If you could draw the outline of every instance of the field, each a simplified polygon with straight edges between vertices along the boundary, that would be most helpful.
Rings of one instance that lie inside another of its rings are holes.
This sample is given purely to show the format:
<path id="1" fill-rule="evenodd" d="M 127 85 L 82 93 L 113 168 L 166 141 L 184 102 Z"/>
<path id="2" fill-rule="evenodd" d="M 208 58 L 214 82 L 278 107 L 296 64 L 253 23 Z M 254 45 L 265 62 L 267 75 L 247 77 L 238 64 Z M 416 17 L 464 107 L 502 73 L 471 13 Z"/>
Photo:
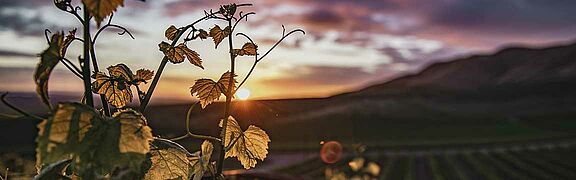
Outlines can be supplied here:
<path id="1" fill-rule="evenodd" d="M 241 125 L 245 127 L 251 123 L 265 128 L 272 139 L 269 157 L 252 171 L 242 171 L 240 165 L 235 161 L 227 161 L 226 165 L 227 173 L 234 174 L 239 178 L 267 177 L 282 179 L 323 179 L 325 169 L 329 167 L 351 172 L 347 164 L 353 157 L 353 145 L 359 143 L 366 145 L 367 151 L 362 155 L 368 160 L 376 162 L 381 166 L 380 179 L 576 179 L 576 128 L 575 115 L 568 106 L 555 104 L 558 100 L 540 101 L 538 105 L 527 105 L 527 103 L 487 104 L 477 103 L 473 104 L 433 101 L 422 101 L 417 99 L 385 100 L 361 100 L 351 103 L 345 99 L 300 99 L 298 100 L 273 100 L 236 102 L 234 112 Z M 34 161 L 34 140 L 36 132 L 36 121 L 23 118 L 9 119 L 0 119 L 0 139 L 3 143 L 0 149 L 0 169 L 8 168 L 11 179 L 28 178 L 35 174 Z M 184 132 L 184 117 L 189 104 L 153 106 L 147 111 L 147 118 L 156 135 L 167 138 L 177 136 Z M 218 134 L 216 127 L 220 114 L 221 103 L 217 103 L 203 110 L 195 109 L 191 121 L 193 131 L 202 134 Z M 335 164 L 329 165 L 322 162 L 319 158 L 320 141 L 336 140 L 342 143 L 345 151 L 344 158 Z M 199 141 L 180 141 L 191 151 L 197 150 Z M 30 99 L 12 100 L 22 105 Z M 552 108 L 533 110 L 532 106 Z"/>
<path id="2" fill-rule="evenodd" d="M 381 168 L 380 179 L 431 180 L 461 179 L 465 180 L 488 179 L 572 179 L 576 178 L 576 150 L 574 142 L 560 146 L 544 146 L 540 147 L 534 146 L 524 148 L 520 147 L 506 149 L 506 148 L 493 149 L 489 148 L 461 150 L 453 150 L 445 149 L 441 151 L 420 151 L 416 152 L 398 151 L 388 154 L 376 151 L 369 151 L 364 157 L 379 164 Z M 351 173 L 347 163 L 353 157 L 347 156 L 338 163 L 331 165 L 326 165 L 317 158 L 311 158 L 307 161 L 276 170 L 280 173 L 293 174 L 312 179 L 323 179 L 325 167 L 338 168 Z"/>

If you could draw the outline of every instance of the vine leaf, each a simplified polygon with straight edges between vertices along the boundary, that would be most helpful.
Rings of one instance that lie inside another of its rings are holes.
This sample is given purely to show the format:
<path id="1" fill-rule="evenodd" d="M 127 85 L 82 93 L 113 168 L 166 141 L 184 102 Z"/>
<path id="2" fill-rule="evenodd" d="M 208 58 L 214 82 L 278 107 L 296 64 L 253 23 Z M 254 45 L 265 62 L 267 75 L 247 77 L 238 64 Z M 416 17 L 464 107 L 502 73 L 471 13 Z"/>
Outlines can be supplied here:
<path id="1" fill-rule="evenodd" d="M 119 6 L 124 6 L 124 0 L 82 0 L 82 1 L 86 6 L 91 15 L 94 17 L 98 27 L 100 27 L 101 22 L 107 17 L 111 15 Z"/>
<path id="2" fill-rule="evenodd" d="M 223 5 L 220 7 L 220 11 L 224 16 L 229 17 L 233 16 L 235 13 L 237 9 L 237 8 L 236 4 L 233 3 L 228 5 Z"/>
<path id="3" fill-rule="evenodd" d="M 92 77 L 96 79 L 92 84 L 92 92 L 105 95 L 109 103 L 118 108 L 122 108 L 128 103 L 132 101 L 132 92 L 129 85 L 126 81 L 121 79 L 108 76 L 102 72 L 98 72 Z"/>
<path id="4" fill-rule="evenodd" d="M 174 40 L 176 36 L 179 32 L 179 30 L 173 25 L 172 25 L 167 29 L 166 29 L 165 33 L 165 37 L 169 40 Z"/>
<path id="5" fill-rule="evenodd" d="M 146 119 L 139 113 L 133 110 L 120 110 L 113 115 L 113 118 L 120 122 L 121 132 L 119 140 L 119 149 L 120 153 L 132 153 L 145 154 L 150 151 L 150 143 L 153 139 L 151 129 L 147 125 Z"/>
<path id="6" fill-rule="evenodd" d="M 210 79 L 200 79 L 196 80 L 195 84 L 190 88 L 190 92 L 193 97 L 196 93 L 196 97 L 200 100 L 201 107 L 204 108 L 215 100 L 219 99 L 219 98 L 223 92 L 225 95 L 228 90 L 229 81 L 232 75 L 233 74 L 229 72 L 227 72 L 222 75 L 220 79 L 216 82 Z M 234 78 L 233 87 L 233 91 L 236 87 L 236 81 Z M 233 76 L 236 77 L 236 75 Z"/>
<path id="7" fill-rule="evenodd" d="M 121 63 L 114 66 L 110 66 L 106 69 L 109 71 L 110 75 L 114 77 L 121 78 L 127 81 L 130 81 L 135 78 L 132 72 L 129 67 L 128 67 L 124 64 Z"/>
<path id="8" fill-rule="evenodd" d="M 82 152 L 87 150 L 87 144 L 93 143 L 88 141 L 83 141 L 90 130 L 99 125 L 102 120 L 99 115 L 99 114 L 89 107 L 78 103 L 70 103 L 68 104 L 59 104 L 56 110 L 52 116 L 38 124 L 38 136 L 36 140 L 37 144 L 36 153 L 37 166 L 40 167 L 44 164 L 53 163 L 63 159 L 67 158 L 68 154 Z"/>
<path id="9" fill-rule="evenodd" d="M 101 135 L 91 140 L 98 142 L 98 148 L 95 149 L 94 158 L 92 162 L 96 162 L 109 172 L 111 172 L 118 168 L 128 168 L 128 170 L 135 172 L 140 172 L 142 168 L 143 164 L 146 160 L 147 154 L 150 150 L 150 144 L 153 139 L 151 128 L 145 124 L 147 124 L 146 120 L 142 114 L 130 109 L 124 109 L 117 112 L 110 118 L 106 118 L 105 129 L 101 127 Z M 89 161 L 86 161 L 86 163 L 92 163 Z"/>
<path id="10" fill-rule="evenodd" d="M 249 169 L 256 166 L 257 160 L 264 160 L 268 153 L 268 144 L 271 140 L 265 131 L 253 125 L 250 125 L 247 130 L 243 132 L 237 121 L 231 116 L 229 116 L 227 124 L 226 133 L 226 137 L 225 146 L 231 146 L 229 150 L 226 152 L 225 157 L 236 157 L 241 163 L 245 169 Z M 224 125 L 222 120 L 219 125 L 221 127 Z"/>
<path id="11" fill-rule="evenodd" d="M 201 147 L 201 151 L 194 153 L 195 156 L 194 156 L 189 159 L 192 167 L 192 175 L 194 176 L 193 180 L 199 180 L 203 177 L 205 170 L 206 172 L 211 164 L 210 161 L 213 149 L 213 144 L 206 140 L 202 143 Z"/>
<path id="12" fill-rule="evenodd" d="M 118 108 L 124 107 L 127 103 L 131 102 L 133 97 L 131 89 L 131 85 L 139 85 L 140 82 L 145 82 L 153 77 L 153 72 L 149 70 L 143 69 L 138 70 L 136 74 L 133 74 L 131 70 L 124 64 L 117 64 L 117 65 L 108 67 L 107 69 L 110 75 L 109 76 L 102 72 L 98 72 L 92 76 L 95 80 L 92 84 L 92 91 L 95 93 L 105 95 L 109 103 Z"/>
<path id="13" fill-rule="evenodd" d="M 207 39 L 209 36 L 208 32 L 204 31 L 206 30 L 200 29 L 199 28 L 199 32 L 198 37 L 201 39 Z"/>
<path id="14" fill-rule="evenodd" d="M 190 49 L 183 43 L 180 43 L 176 48 L 176 52 L 181 53 L 179 54 L 184 54 L 189 61 L 190 63 L 203 69 L 205 68 L 202 65 L 202 61 L 199 54 L 196 52 Z"/>
<path id="15" fill-rule="evenodd" d="M 34 78 L 36 85 L 37 85 L 36 90 L 42 101 L 46 105 L 51 108 L 51 105 L 49 101 L 48 88 L 48 83 L 49 77 L 52 71 L 61 59 L 65 57 L 66 51 L 68 47 L 74 39 L 75 37 L 74 35 L 77 29 L 73 29 L 75 30 L 70 31 L 68 35 L 64 38 L 64 32 L 58 32 L 52 35 L 49 43 L 49 47 L 40 54 L 40 61 L 37 66 L 35 71 Z"/>
<path id="16" fill-rule="evenodd" d="M 217 48 L 220 42 L 225 38 L 230 35 L 231 31 L 231 27 L 229 26 L 228 26 L 222 30 L 218 25 L 215 25 L 211 30 L 210 28 L 209 36 L 212 37 L 215 44 L 215 48 Z"/>
<path id="17" fill-rule="evenodd" d="M 150 153 L 151 166 L 147 173 L 145 174 L 144 179 L 148 180 L 165 179 L 190 179 L 190 162 L 187 157 L 191 154 L 187 150 L 178 144 L 169 140 L 159 138 L 155 138 L 152 144 L 152 149 Z"/>
<path id="18" fill-rule="evenodd" d="M 174 47 L 173 47 L 169 44 L 163 41 L 159 45 L 159 50 L 163 52 L 164 54 L 168 59 L 168 60 L 174 64 L 177 64 L 183 62 L 184 58 L 182 55 L 177 54 Z"/>
<path id="19" fill-rule="evenodd" d="M 243 45 L 242 49 L 234 49 L 233 52 L 235 55 L 244 56 L 255 56 L 257 53 L 257 48 L 258 46 L 256 44 L 248 42 Z"/>
<path id="20" fill-rule="evenodd" d="M 148 82 L 146 81 L 151 80 L 154 74 L 154 72 L 146 69 L 139 69 L 134 76 L 134 77 L 133 81 L 139 84 L 141 82 Z"/>
<path id="21" fill-rule="evenodd" d="M 36 142 L 38 143 L 36 151 L 37 166 L 39 167 L 65 159 L 74 158 L 73 164 L 76 172 L 93 172 L 94 168 L 102 168 L 104 174 L 110 173 L 119 168 L 125 169 L 136 172 L 140 172 L 142 164 L 146 159 L 146 154 L 151 150 L 149 145 L 152 140 L 151 128 L 146 125 L 146 119 L 139 113 L 129 109 L 121 110 L 113 115 L 113 118 L 103 117 L 93 108 L 83 104 L 77 103 L 60 103 L 52 116 L 38 124 L 39 132 Z"/>
<path id="22" fill-rule="evenodd" d="M 169 60 L 171 63 L 176 64 L 183 62 L 186 57 L 190 62 L 192 64 L 204 69 L 202 65 L 202 61 L 198 53 L 190 49 L 183 43 L 182 43 L 175 47 L 173 47 L 169 44 L 165 42 L 161 42 L 159 45 L 160 52 L 161 50 Z"/>

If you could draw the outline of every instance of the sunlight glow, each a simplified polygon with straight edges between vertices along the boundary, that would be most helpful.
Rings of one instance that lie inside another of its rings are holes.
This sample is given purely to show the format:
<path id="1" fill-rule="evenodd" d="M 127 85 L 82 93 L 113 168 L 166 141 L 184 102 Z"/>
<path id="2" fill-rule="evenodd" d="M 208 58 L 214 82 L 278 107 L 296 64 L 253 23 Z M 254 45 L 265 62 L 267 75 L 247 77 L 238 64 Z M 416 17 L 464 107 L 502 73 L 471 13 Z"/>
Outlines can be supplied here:
<path id="1" fill-rule="evenodd" d="M 235 94 L 238 99 L 242 100 L 246 100 L 250 97 L 251 91 L 245 88 L 241 88 L 237 90 Z"/>

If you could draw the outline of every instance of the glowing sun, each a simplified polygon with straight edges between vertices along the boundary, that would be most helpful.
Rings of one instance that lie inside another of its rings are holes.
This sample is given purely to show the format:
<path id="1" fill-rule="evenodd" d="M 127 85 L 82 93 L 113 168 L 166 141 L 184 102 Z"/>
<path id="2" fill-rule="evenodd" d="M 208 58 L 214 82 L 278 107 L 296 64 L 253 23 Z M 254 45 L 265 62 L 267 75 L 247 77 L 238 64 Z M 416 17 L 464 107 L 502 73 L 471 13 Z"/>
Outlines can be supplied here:
<path id="1" fill-rule="evenodd" d="M 249 98 L 251 93 L 250 90 L 249 90 L 245 88 L 241 88 L 237 90 L 235 94 L 237 98 L 241 100 L 245 100 Z"/>

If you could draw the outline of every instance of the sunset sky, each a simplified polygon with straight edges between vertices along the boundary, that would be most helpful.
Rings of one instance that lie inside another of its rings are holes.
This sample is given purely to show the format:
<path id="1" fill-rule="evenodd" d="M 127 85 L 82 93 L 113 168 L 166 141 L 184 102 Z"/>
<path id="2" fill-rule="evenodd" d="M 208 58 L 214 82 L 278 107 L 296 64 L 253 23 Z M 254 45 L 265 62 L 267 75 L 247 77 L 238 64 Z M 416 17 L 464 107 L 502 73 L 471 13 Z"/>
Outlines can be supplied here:
<path id="1" fill-rule="evenodd" d="M 478 53 L 490 53 L 501 48 L 514 45 L 539 46 L 573 42 L 576 38 L 576 1 L 572 0 L 360 0 L 353 1 L 337 0 L 271 0 L 267 1 L 234 1 L 238 3 L 253 3 L 255 7 L 240 9 L 245 12 L 254 11 L 257 15 L 250 16 L 247 22 L 239 25 L 238 31 L 251 35 L 259 46 L 260 54 L 268 49 L 282 34 L 282 24 L 289 30 L 300 28 L 306 31 L 306 35 L 295 34 L 258 65 L 254 74 L 244 87 L 251 90 L 252 98 L 323 97 L 360 88 L 418 70 L 433 62 Z M 227 4 L 231 1 L 159 0 L 136 1 L 125 0 L 125 6 L 114 15 L 113 23 L 125 26 L 135 35 L 136 39 L 117 35 L 117 30 L 109 30 L 99 38 L 96 51 L 101 69 L 122 62 L 135 70 L 142 68 L 156 70 L 163 56 L 157 45 L 164 40 L 164 31 L 169 25 L 184 26 L 203 16 L 203 10 L 218 8 L 218 4 Z M 69 30 L 80 25 L 72 16 L 55 8 L 50 0 L 3 0 L 0 4 L 0 86 L 1 92 L 33 92 L 35 87 L 31 76 L 39 59 L 36 55 L 47 47 L 44 37 L 44 29 L 48 27 L 52 32 Z M 156 91 L 155 98 L 178 99 L 191 99 L 189 88 L 197 78 L 206 77 L 216 79 L 229 67 L 228 55 L 225 48 L 215 50 L 211 40 L 187 43 L 190 48 L 199 52 L 206 71 L 187 63 L 168 65 Z M 81 82 L 59 64 L 50 81 L 49 88 L 52 92 L 79 93 L 82 88 Z M 237 71 L 240 78 L 244 77 L 252 63 L 252 58 L 239 58 Z M 81 53 L 80 44 L 74 43 L 68 53 L 68 58 L 75 61 Z M 205 22 L 197 27 L 208 29 L 218 22 Z M 236 46 L 240 46 L 246 41 L 239 36 L 235 41 Z"/>

